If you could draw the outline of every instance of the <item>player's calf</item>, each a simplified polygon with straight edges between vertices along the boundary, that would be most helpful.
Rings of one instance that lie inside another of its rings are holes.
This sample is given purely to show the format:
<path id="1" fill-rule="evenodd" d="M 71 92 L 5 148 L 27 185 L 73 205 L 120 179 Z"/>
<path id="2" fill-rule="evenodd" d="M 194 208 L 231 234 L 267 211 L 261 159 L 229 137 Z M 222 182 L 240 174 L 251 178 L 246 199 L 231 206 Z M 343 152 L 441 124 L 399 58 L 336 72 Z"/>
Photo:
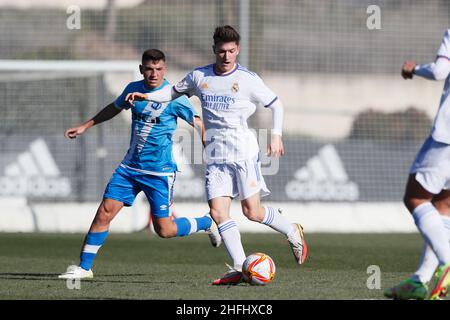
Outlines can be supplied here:
<path id="1" fill-rule="evenodd" d="M 243 206 L 243 212 L 246 217 L 250 220 L 252 221 L 261 223 L 263 221 L 264 217 L 264 208 L 261 207 L 257 208 L 250 208 Z"/>
<path id="2" fill-rule="evenodd" d="M 187 236 L 194 233 L 201 231 L 209 231 L 213 223 L 212 218 L 208 215 L 204 215 L 206 216 L 195 218 L 191 218 L 183 217 L 177 218 L 172 220 L 170 217 L 158 218 L 153 219 L 154 223 L 155 230 L 159 236 L 163 238 L 180 237 Z"/>
<path id="3" fill-rule="evenodd" d="M 164 218 L 152 218 L 155 231 L 159 237 L 164 238 L 171 238 L 177 236 L 177 226 L 175 222 L 168 217 Z"/>

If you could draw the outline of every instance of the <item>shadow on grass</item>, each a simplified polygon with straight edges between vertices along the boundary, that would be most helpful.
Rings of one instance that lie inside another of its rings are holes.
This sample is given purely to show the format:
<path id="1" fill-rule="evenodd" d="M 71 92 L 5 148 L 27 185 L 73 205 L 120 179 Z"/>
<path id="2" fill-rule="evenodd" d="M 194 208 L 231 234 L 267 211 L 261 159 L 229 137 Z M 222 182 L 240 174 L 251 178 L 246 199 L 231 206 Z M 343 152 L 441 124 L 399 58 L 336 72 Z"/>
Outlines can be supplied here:
<path id="1" fill-rule="evenodd" d="M 148 274 L 101 274 L 96 276 L 96 277 L 100 279 L 89 279 L 81 280 L 87 283 L 115 283 L 154 284 L 169 284 L 178 283 L 181 281 L 166 281 L 144 280 L 134 280 L 118 279 L 104 280 L 101 278 L 115 277 L 131 277 L 148 276 Z M 59 281 L 66 281 L 66 279 L 59 279 L 58 276 L 61 273 L 13 273 L 0 273 L 0 280 L 31 280 L 40 281 L 44 280 Z"/>

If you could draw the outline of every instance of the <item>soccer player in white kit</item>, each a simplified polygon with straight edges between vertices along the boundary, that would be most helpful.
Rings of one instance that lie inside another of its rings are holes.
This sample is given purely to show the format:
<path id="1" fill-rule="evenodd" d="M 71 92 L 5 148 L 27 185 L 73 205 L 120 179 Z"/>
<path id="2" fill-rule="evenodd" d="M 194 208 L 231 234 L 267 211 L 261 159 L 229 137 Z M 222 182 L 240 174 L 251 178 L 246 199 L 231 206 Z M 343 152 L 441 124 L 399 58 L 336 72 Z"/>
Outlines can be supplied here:
<path id="1" fill-rule="evenodd" d="M 236 62 L 239 51 L 240 34 L 230 26 L 222 26 L 215 29 L 213 50 L 216 58 L 215 63 L 196 69 L 188 74 L 176 86 L 149 94 L 137 93 L 130 93 L 127 98 L 132 104 L 136 100 L 149 100 L 157 102 L 166 102 L 183 95 L 196 96 L 201 100 L 203 119 L 206 130 L 206 148 L 207 164 L 205 182 L 206 192 L 212 218 L 217 224 L 226 250 L 233 261 L 233 265 L 223 277 L 214 281 L 213 285 L 224 285 L 237 284 L 242 281 L 242 265 L 246 257 L 236 223 L 230 216 L 230 207 L 233 197 L 239 197 L 244 215 L 250 220 L 265 224 L 286 236 L 298 264 L 305 262 L 307 258 L 307 248 L 301 224 L 291 223 L 274 208 L 260 205 L 260 197 L 270 193 L 261 174 L 261 167 L 259 159 L 259 147 L 255 135 L 248 129 L 247 120 L 256 110 L 256 103 L 272 109 L 273 119 L 270 145 L 267 150 L 270 155 L 279 156 L 284 154 L 282 139 L 283 106 L 280 100 L 264 83 L 258 75 L 248 70 Z"/>
<path id="2" fill-rule="evenodd" d="M 426 139 L 415 160 L 411 167 L 404 198 L 405 205 L 412 214 L 416 224 L 425 241 L 418 270 L 409 278 L 384 292 L 387 297 L 398 299 L 423 299 L 427 297 L 431 299 L 442 299 L 448 296 L 450 281 L 450 164 L 450 46 L 450 28 L 445 34 L 434 63 L 418 65 L 413 61 L 407 61 L 403 64 L 402 75 L 405 79 L 412 79 L 416 75 L 432 80 L 445 80 L 444 88 L 439 109 L 434 121 L 430 136 Z M 425 283 L 433 279 L 429 293 Z"/>

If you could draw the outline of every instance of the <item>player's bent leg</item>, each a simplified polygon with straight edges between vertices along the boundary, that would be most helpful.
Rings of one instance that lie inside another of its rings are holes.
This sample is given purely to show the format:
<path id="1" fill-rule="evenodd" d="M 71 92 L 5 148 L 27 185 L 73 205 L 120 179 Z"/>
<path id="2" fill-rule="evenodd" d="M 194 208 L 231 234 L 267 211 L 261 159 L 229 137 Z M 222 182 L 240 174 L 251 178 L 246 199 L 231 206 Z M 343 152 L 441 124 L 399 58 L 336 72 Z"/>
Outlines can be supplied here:
<path id="1" fill-rule="evenodd" d="M 446 229 L 439 213 L 431 202 L 434 196 L 434 194 L 424 188 L 413 173 L 409 176 L 404 199 L 405 204 L 412 214 L 415 223 L 418 229 L 427 243 L 436 255 L 439 261 L 439 265 L 444 265 L 450 263 L 450 248 Z M 424 174 L 421 174 L 420 179 L 424 185 L 427 180 L 432 180 L 428 177 L 424 177 Z"/>
<path id="2" fill-rule="evenodd" d="M 308 249 L 303 230 L 303 227 L 299 224 L 290 222 L 281 214 L 281 210 L 277 210 L 269 206 L 261 206 L 259 192 L 245 199 L 241 200 L 241 205 L 244 213 L 250 220 L 260 222 L 285 235 L 293 253 L 294 257 L 298 264 L 302 264 L 307 260 L 308 254 Z"/>
<path id="3" fill-rule="evenodd" d="M 212 219 L 208 214 L 202 217 L 194 218 L 181 217 L 173 219 L 170 217 L 159 217 L 153 216 L 152 220 L 155 231 L 161 238 L 184 237 L 198 232 L 203 231 L 207 232 L 210 238 L 211 242 L 215 247 L 219 246 L 221 241 L 220 236 L 216 227 L 214 231 L 213 229 L 215 225 Z"/>
<path id="4" fill-rule="evenodd" d="M 181 237 L 190 235 L 197 232 L 210 230 L 212 225 L 212 219 L 207 215 L 196 218 L 181 217 L 173 219 L 171 217 L 171 208 L 174 184 L 175 179 L 175 175 L 161 176 L 146 175 L 146 176 L 140 178 L 141 187 L 145 193 L 150 204 L 153 223 L 156 232 L 161 238 Z"/>

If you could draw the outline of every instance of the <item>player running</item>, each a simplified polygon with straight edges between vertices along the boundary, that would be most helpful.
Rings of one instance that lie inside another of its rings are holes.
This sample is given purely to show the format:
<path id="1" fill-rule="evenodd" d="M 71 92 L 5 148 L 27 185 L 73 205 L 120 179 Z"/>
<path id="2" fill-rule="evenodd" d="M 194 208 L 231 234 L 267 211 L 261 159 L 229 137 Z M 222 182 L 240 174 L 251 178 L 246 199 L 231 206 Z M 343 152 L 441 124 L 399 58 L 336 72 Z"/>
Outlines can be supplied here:
<path id="1" fill-rule="evenodd" d="M 410 174 L 407 184 L 404 199 L 405 205 L 412 214 L 416 225 L 425 240 L 419 268 L 412 277 L 385 291 L 385 295 L 390 298 L 401 299 L 443 299 L 449 296 L 450 278 L 450 221 L 448 204 L 450 193 L 450 144 L 450 55 L 450 28 L 445 34 L 437 53 L 437 57 L 434 63 L 418 65 L 413 61 L 407 61 L 403 64 L 402 75 L 404 79 L 412 79 L 416 75 L 432 80 L 446 80 L 438 111 L 434 121 L 430 136 L 426 139 L 415 160 L 410 170 Z M 426 282 L 433 280 L 428 295 Z"/>
<path id="2" fill-rule="evenodd" d="M 258 143 L 255 136 L 248 128 L 247 119 L 256 111 L 256 103 L 272 110 L 273 124 L 270 144 L 267 153 L 274 156 L 281 156 L 285 153 L 282 141 L 283 106 L 280 100 L 264 83 L 259 76 L 240 65 L 236 61 L 239 51 L 240 34 L 229 25 L 215 28 L 213 49 L 215 56 L 215 63 L 196 69 L 188 74 L 173 88 L 168 87 L 148 94 L 140 92 L 130 93 L 126 99 L 132 103 L 136 100 L 147 100 L 161 102 L 173 100 L 183 95 L 198 97 L 201 101 L 203 118 L 206 130 L 206 153 L 207 161 L 205 186 L 211 216 L 217 224 L 226 249 L 233 262 L 233 267 L 221 278 L 214 281 L 214 285 L 238 284 L 242 279 L 242 265 L 246 257 L 237 224 L 230 216 L 230 206 L 233 198 L 239 196 L 243 213 L 248 219 L 267 225 L 286 236 L 298 264 L 302 264 L 307 258 L 307 248 L 301 225 L 287 221 L 278 210 L 268 206 L 261 206 L 260 197 L 270 193 L 261 174 Z"/>
<path id="3" fill-rule="evenodd" d="M 154 48 L 143 52 L 141 70 L 144 80 L 129 83 L 121 95 L 112 103 L 107 106 L 90 120 L 76 127 L 67 130 L 64 135 L 69 138 L 75 138 L 91 127 L 108 120 L 119 114 L 122 110 L 131 108 L 132 114 L 132 125 L 130 146 L 126 155 L 112 176 L 107 186 L 101 203 L 87 235 L 80 256 L 80 264 L 71 266 L 58 278 L 69 279 L 81 279 L 94 277 L 91 267 L 96 255 L 108 235 L 109 226 L 111 222 L 123 206 L 131 206 L 138 193 L 143 191 L 149 200 L 154 228 L 159 236 L 165 238 L 186 236 L 201 230 L 207 231 L 213 246 L 219 246 L 221 241 L 217 228 L 209 215 L 198 218 L 187 218 L 183 217 L 172 219 L 170 215 L 170 209 L 172 201 L 173 189 L 177 167 L 172 155 L 172 136 L 177 126 L 177 119 L 181 118 L 204 134 L 203 124 L 186 97 L 181 97 L 169 103 L 149 103 L 148 101 L 136 102 L 132 107 L 125 99 L 128 93 L 136 91 L 148 92 L 155 92 L 171 85 L 163 78 L 167 68 L 164 53 Z"/>

